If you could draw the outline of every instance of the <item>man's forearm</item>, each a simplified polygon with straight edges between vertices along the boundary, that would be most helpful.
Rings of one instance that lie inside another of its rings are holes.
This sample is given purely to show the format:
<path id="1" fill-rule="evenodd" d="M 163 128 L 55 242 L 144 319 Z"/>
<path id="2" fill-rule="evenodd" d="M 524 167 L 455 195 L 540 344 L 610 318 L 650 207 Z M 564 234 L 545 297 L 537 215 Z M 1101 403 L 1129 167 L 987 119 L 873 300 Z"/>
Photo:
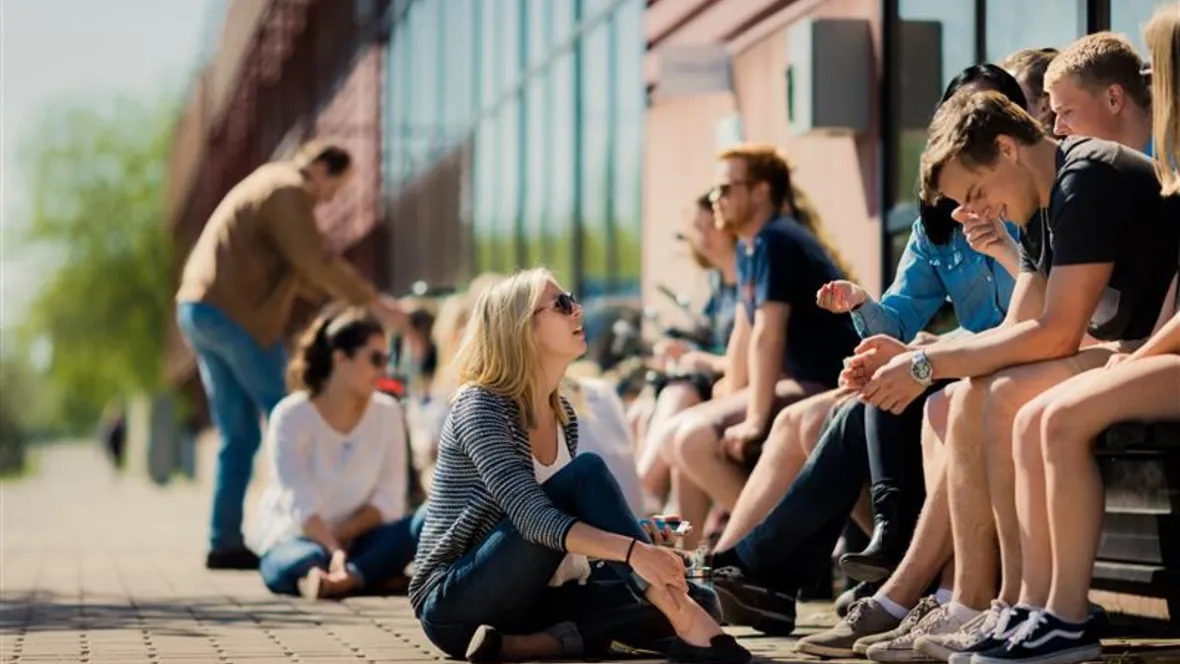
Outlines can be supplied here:
<path id="1" fill-rule="evenodd" d="M 938 342 L 925 350 L 934 370 L 934 379 L 948 379 L 984 376 L 1011 366 L 1061 358 L 1076 353 L 1078 346 L 1077 340 L 1062 332 L 1050 328 L 1038 320 L 1029 320 L 993 329 L 967 338 Z"/>
<path id="2" fill-rule="evenodd" d="M 785 339 L 762 336 L 756 336 L 752 342 L 749 366 L 750 377 L 749 396 L 746 420 L 768 425 L 774 400 L 775 386 L 779 377 L 785 343 Z"/>

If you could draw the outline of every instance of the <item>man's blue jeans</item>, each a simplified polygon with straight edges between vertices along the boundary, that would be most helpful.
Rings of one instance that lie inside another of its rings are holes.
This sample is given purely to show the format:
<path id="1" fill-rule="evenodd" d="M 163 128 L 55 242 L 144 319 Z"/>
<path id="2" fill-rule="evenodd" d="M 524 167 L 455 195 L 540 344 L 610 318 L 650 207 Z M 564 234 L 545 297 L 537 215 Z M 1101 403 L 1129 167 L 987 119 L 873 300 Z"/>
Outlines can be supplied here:
<path id="1" fill-rule="evenodd" d="M 420 533 L 421 517 L 417 514 L 377 527 L 361 536 L 348 548 L 349 569 L 358 577 L 361 589 L 378 585 L 403 573 L 415 554 L 417 537 Z M 326 569 L 330 561 L 329 552 L 320 544 L 304 536 L 297 536 L 276 545 L 262 556 L 259 568 L 266 587 L 276 594 L 298 594 L 298 581 L 314 567 Z"/>
<path id="2" fill-rule="evenodd" d="M 756 578 L 782 590 L 792 592 L 812 582 L 830 562 L 831 554 L 866 481 L 870 482 L 875 503 L 897 495 L 905 509 L 915 517 L 924 497 L 920 436 L 925 400 L 945 384 L 939 383 L 914 400 L 902 414 L 894 415 L 852 399 L 839 407 L 824 430 L 817 445 L 784 498 L 735 548 L 744 568 Z"/>
<path id="3" fill-rule="evenodd" d="M 245 547 L 242 533 L 243 505 L 252 472 L 254 459 L 261 442 L 260 416 L 267 416 L 286 393 L 284 374 L 287 356 L 281 341 L 264 349 L 243 329 L 216 308 L 202 303 L 182 302 L 177 305 L 177 324 L 196 353 L 201 380 L 209 402 L 212 418 L 221 435 L 214 483 L 209 545 L 211 550 L 222 551 Z"/>
<path id="4" fill-rule="evenodd" d="M 526 541 L 506 518 L 479 545 L 455 563 L 444 580 L 427 595 L 417 614 L 430 641 L 449 655 L 461 659 L 477 627 L 487 624 L 511 635 L 548 631 L 560 640 L 569 656 L 600 657 L 608 653 L 612 642 L 664 652 L 675 633 L 661 613 L 642 598 L 639 581 L 623 563 L 605 563 L 595 569 L 588 584 L 569 583 L 557 589 L 547 585 L 565 554 Z M 542 486 L 557 508 L 596 528 L 644 541 L 648 540 L 601 457 L 587 452 L 576 457 Z M 716 599 L 712 592 L 690 584 L 692 597 L 716 616 Z"/>

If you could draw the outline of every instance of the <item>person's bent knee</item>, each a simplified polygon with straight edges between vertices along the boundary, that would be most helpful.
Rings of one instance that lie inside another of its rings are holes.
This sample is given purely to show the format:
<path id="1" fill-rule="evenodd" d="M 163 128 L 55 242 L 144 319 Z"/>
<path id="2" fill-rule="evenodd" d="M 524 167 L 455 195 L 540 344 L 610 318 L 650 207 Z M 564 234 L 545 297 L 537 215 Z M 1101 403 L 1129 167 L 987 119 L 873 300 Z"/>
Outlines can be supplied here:
<path id="1" fill-rule="evenodd" d="M 1044 406 L 1035 401 L 1027 404 L 1018 411 L 1013 426 L 1013 458 L 1018 465 L 1025 468 L 1037 468 L 1040 464 L 1042 452 L 1041 437 L 1042 420 L 1045 412 Z"/>
<path id="2" fill-rule="evenodd" d="M 764 444 L 764 453 L 774 450 L 778 450 L 790 445 L 797 437 L 797 433 L 800 423 L 798 414 L 791 408 L 786 408 L 779 412 L 774 421 Z"/>
<path id="3" fill-rule="evenodd" d="M 1053 464 L 1062 460 L 1075 458 L 1079 455 L 1090 455 L 1092 440 L 1079 440 L 1087 435 L 1076 426 L 1079 419 L 1071 407 L 1058 404 L 1051 404 L 1045 408 L 1040 423 L 1040 451 L 1046 464 Z"/>
<path id="4" fill-rule="evenodd" d="M 699 417 L 685 417 L 679 422 L 672 439 L 672 447 L 678 463 L 684 464 L 704 453 L 716 453 L 716 445 L 710 443 L 714 428 L 714 424 Z"/>

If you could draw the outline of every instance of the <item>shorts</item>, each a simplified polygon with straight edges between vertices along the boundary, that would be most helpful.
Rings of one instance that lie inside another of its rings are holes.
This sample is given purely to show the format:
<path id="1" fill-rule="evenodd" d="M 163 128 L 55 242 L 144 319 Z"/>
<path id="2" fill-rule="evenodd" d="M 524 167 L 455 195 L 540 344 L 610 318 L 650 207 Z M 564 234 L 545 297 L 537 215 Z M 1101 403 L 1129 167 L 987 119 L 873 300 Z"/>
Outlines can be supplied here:
<path id="1" fill-rule="evenodd" d="M 826 386 L 817 383 L 796 381 L 792 379 L 780 379 L 776 384 L 771 410 L 768 414 L 766 428 L 759 437 L 748 444 L 742 459 L 733 459 L 748 472 L 752 471 L 761 455 L 762 447 L 770 431 L 771 425 L 779 413 L 791 404 L 828 389 Z M 710 422 L 718 439 L 722 436 L 727 428 L 745 421 L 749 399 L 749 388 L 745 388 L 734 394 L 693 407 L 700 416 Z"/>

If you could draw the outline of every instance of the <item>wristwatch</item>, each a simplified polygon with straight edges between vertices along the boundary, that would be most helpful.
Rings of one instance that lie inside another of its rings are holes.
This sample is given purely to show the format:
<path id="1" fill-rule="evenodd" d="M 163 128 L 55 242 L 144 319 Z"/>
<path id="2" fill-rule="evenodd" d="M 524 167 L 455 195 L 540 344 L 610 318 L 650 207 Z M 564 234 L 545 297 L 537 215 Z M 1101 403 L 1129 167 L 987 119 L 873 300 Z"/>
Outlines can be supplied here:
<path id="1" fill-rule="evenodd" d="M 928 388 L 933 382 L 933 368 L 928 357 L 924 351 L 919 350 L 912 352 L 910 373 L 913 379 L 921 385 Z"/>

